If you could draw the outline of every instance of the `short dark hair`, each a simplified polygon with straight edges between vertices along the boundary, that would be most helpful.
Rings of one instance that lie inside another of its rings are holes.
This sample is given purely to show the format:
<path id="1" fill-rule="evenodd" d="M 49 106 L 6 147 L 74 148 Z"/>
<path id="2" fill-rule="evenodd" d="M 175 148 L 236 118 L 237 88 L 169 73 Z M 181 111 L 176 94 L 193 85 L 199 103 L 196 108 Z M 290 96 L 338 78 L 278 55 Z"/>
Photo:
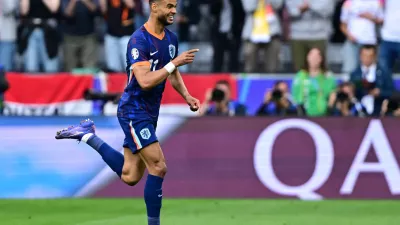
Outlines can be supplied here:
<path id="1" fill-rule="evenodd" d="M 282 80 L 277 80 L 274 84 L 274 88 L 276 88 L 281 84 L 286 84 L 286 82 Z"/>
<path id="2" fill-rule="evenodd" d="M 365 49 L 366 50 L 374 50 L 375 55 L 377 52 L 377 46 L 375 45 L 362 45 L 360 48 L 360 54 L 361 52 L 361 51 Z"/>
<path id="3" fill-rule="evenodd" d="M 346 81 L 344 82 L 343 82 L 339 84 L 339 88 L 343 88 L 347 86 L 354 88 L 354 84 L 352 82 Z"/>
<path id="4" fill-rule="evenodd" d="M 227 85 L 230 89 L 230 85 L 229 81 L 225 80 L 219 80 L 216 82 L 216 86 L 217 85 L 223 84 L 221 85 Z"/>
<path id="5" fill-rule="evenodd" d="M 150 5 L 155 2 L 158 2 L 160 0 L 149 0 L 149 5 Z"/>

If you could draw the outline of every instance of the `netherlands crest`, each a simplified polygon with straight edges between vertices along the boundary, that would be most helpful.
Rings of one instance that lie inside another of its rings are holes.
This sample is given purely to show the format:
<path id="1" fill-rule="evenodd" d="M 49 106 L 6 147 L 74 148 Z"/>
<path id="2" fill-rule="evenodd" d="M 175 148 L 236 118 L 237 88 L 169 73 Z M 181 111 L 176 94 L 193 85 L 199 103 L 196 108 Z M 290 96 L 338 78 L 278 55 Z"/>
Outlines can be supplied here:
<path id="1" fill-rule="evenodd" d="M 169 44 L 169 53 L 172 59 L 173 57 L 174 59 L 176 52 L 176 47 L 175 46 L 171 44 L 170 46 Z"/>
<path id="2" fill-rule="evenodd" d="M 140 133 L 141 137 L 146 140 L 148 140 L 151 136 L 151 134 L 148 128 L 145 128 L 141 130 Z"/>

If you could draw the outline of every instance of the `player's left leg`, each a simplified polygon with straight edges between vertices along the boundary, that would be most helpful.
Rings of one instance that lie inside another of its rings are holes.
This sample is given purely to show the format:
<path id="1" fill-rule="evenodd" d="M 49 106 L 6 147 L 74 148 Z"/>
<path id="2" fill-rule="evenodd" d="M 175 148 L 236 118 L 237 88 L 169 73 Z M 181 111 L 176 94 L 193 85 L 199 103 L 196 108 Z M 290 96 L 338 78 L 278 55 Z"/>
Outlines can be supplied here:
<path id="1" fill-rule="evenodd" d="M 147 179 L 145 186 L 144 195 L 147 210 L 148 220 L 148 225 L 160 225 L 160 213 L 162 205 L 162 199 L 163 195 L 162 190 L 162 184 L 165 176 L 167 172 L 167 168 L 164 156 L 158 141 L 151 144 L 143 148 L 139 153 L 147 168 L 149 173 Z"/>
<path id="2" fill-rule="evenodd" d="M 155 121 L 147 120 L 130 121 L 130 127 L 135 146 L 130 146 L 131 150 L 136 149 L 133 153 L 139 155 L 148 169 L 148 174 L 144 192 L 144 197 L 146 205 L 148 218 L 148 225 L 160 225 L 160 212 L 162 204 L 162 185 L 164 177 L 167 171 L 167 169 L 164 156 L 158 141 L 156 134 L 156 127 L 157 125 Z"/>

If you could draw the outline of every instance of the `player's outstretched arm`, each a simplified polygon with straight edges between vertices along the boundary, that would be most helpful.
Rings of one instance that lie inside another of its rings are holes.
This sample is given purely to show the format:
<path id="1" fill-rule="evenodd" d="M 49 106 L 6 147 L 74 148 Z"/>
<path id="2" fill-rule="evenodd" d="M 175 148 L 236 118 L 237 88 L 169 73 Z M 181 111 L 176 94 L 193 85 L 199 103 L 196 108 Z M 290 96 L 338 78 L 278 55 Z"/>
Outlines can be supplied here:
<path id="1" fill-rule="evenodd" d="M 169 75 L 175 71 L 177 67 L 188 64 L 193 62 L 195 56 L 194 53 L 198 51 L 198 49 L 194 49 L 183 53 L 169 63 L 161 69 L 154 71 L 150 71 L 150 66 L 146 65 L 133 66 L 133 72 L 140 86 L 145 90 L 149 90 L 156 86 L 165 80 Z"/>

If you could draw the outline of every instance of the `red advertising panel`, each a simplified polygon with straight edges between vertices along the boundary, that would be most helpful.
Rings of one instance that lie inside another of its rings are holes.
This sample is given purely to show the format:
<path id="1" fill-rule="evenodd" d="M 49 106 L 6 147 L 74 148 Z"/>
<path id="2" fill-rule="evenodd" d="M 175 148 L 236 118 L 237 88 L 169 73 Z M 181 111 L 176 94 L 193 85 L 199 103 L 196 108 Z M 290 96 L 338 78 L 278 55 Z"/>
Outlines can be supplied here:
<path id="1" fill-rule="evenodd" d="M 237 95 L 237 83 L 233 75 L 227 74 L 186 74 L 182 76 L 186 86 L 192 95 L 202 101 L 208 88 L 213 88 L 215 84 L 218 80 L 226 80 L 230 83 L 232 90 L 232 98 L 236 99 Z M 107 79 L 108 83 L 108 91 L 113 92 L 122 92 L 126 85 L 127 79 L 127 75 L 123 74 L 110 74 Z M 168 81 L 163 95 L 162 104 L 170 104 L 185 103 L 181 96 L 175 91 Z"/>
<path id="2" fill-rule="evenodd" d="M 33 115 L 38 116 L 48 116 L 57 114 L 60 115 L 90 115 L 92 112 L 92 103 L 84 100 L 84 91 L 93 87 L 93 80 L 92 76 L 73 76 L 67 73 L 45 74 L 33 74 L 7 73 L 7 79 L 10 84 L 10 88 L 5 94 L 5 106 L 4 115 L 29 116 Z"/>

